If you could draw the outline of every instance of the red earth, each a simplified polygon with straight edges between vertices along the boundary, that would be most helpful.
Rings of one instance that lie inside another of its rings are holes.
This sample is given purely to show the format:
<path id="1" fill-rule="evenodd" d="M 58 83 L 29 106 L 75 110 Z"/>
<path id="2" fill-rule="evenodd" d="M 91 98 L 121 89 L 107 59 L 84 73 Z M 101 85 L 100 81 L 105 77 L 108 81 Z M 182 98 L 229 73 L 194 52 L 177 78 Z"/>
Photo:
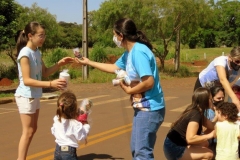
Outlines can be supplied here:
<path id="1" fill-rule="evenodd" d="M 8 86 L 12 85 L 13 81 L 7 78 L 4 78 L 0 80 L 0 86 Z"/>

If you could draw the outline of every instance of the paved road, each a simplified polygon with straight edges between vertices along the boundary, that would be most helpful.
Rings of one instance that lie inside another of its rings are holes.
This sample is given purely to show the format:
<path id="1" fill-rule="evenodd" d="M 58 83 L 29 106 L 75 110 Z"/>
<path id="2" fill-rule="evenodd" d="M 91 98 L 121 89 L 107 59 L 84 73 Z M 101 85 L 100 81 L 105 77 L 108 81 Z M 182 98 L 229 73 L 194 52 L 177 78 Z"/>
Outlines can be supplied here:
<path id="1" fill-rule="evenodd" d="M 130 147 L 130 139 L 133 111 L 129 104 L 129 97 L 122 90 L 117 87 L 110 89 L 104 89 L 87 92 L 76 92 L 79 102 L 84 98 L 90 98 L 94 104 L 91 115 L 91 126 L 92 126 L 87 145 L 81 142 L 77 152 L 79 160 L 131 160 Z M 38 130 L 31 144 L 27 160 L 49 160 L 53 159 L 53 154 L 55 146 L 54 138 L 51 133 L 50 130 L 53 121 L 52 119 L 55 114 L 56 108 L 56 99 L 50 100 L 42 100 L 38 126 Z M 166 115 L 165 120 L 158 132 L 158 136 L 155 148 L 155 160 L 165 160 L 162 149 L 163 141 L 171 123 L 178 117 L 180 112 L 190 103 L 193 85 L 192 83 L 185 86 L 180 85 L 175 87 L 170 85 L 166 86 L 162 83 L 166 102 Z M 13 160 L 17 158 L 17 151 L 18 143 L 21 133 L 21 125 L 19 115 L 15 103 L 10 103 L 6 104 L 0 105 L 0 131 L 1 135 L 0 140 L 1 144 L 0 157 L 1 160 Z"/>

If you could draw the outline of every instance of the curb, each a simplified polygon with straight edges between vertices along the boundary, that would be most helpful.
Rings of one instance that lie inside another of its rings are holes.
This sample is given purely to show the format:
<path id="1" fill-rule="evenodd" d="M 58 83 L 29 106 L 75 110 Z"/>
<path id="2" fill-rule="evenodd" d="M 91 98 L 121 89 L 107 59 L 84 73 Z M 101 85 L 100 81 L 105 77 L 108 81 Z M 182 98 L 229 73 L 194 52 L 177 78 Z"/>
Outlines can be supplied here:
<path id="1" fill-rule="evenodd" d="M 48 93 L 43 93 L 42 97 L 39 99 L 43 100 L 54 99 L 58 97 L 59 95 L 58 94 Z M 3 97 L 5 98 L 0 98 L 0 105 L 3 104 L 11 103 L 15 102 L 15 98 L 13 97 Z"/>

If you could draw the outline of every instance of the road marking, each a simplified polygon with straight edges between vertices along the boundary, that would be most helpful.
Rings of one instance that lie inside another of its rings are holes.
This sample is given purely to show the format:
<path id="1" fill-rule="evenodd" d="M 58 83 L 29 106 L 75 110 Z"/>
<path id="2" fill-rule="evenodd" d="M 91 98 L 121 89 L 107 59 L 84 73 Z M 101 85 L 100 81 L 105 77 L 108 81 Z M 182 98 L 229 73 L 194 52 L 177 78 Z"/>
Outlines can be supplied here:
<path id="1" fill-rule="evenodd" d="M 191 103 L 188 104 L 183 106 L 175 109 L 170 110 L 170 111 L 179 112 L 183 112 L 190 104 Z"/>
<path id="2" fill-rule="evenodd" d="M 0 115 L 3 114 L 15 112 L 17 111 L 9 111 L 7 112 L 1 112 Z"/>
<path id="3" fill-rule="evenodd" d="M 169 127 L 173 124 L 171 123 L 167 122 L 163 122 L 161 125 L 161 127 Z"/>
<path id="4" fill-rule="evenodd" d="M 98 96 L 88 97 L 87 98 L 91 100 L 94 99 L 105 97 L 109 96 L 111 95 L 102 95 Z M 78 98 L 77 101 L 81 101 L 82 100 L 86 98 Z M 56 104 L 56 102 L 53 103 L 47 103 L 50 104 Z M 56 99 L 54 100 L 56 101 Z M 94 104 L 95 106 L 95 103 Z"/>
<path id="5" fill-rule="evenodd" d="M 19 109 L 14 109 L 4 108 L 0 108 L 0 109 L 5 110 L 11 110 L 14 111 Z"/>
<path id="6" fill-rule="evenodd" d="M 94 139 L 93 140 L 89 142 L 85 145 L 84 144 L 80 144 L 80 147 L 76 150 L 79 150 L 90 146 L 101 142 L 112 138 L 123 134 L 126 133 L 130 132 L 132 129 L 132 123 L 129 124 L 115 128 L 110 130 L 93 135 L 92 136 L 88 136 L 88 140 Z M 28 155 L 27 160 L 32 160 L 32 159 L 46 155 L 47 157 L 45 157 L 39 160 L 52 160 L 54 158 L 54 154 L 55 148 L 52 148 L 29 156 Z M 167 122 L 163 122 L 161 126 L 162 127 L 170 127 L 172 123 Z M 50 156 L 47 156 L 47 154 L 51 154 Z"/>
<path id="7" fill-rule="evenodd" d="M 10 113 L 18 111 L 18 109 L 14 109 L 4 108 L 0 108 L 0 110 L 7 110 L 9 111 L 1 112 L 0 115 L 3 114 Z"/>
<path id="8" fill-rule="evenodd" d="M 119 98 L 107 100 L 103 101 L 97 102 L 93 104 L 94 106 L 97 105 L 108 103 L 120 101 L 124 100 L 129 99 L 129 96 L 127 96 L 125 97 Z"/>

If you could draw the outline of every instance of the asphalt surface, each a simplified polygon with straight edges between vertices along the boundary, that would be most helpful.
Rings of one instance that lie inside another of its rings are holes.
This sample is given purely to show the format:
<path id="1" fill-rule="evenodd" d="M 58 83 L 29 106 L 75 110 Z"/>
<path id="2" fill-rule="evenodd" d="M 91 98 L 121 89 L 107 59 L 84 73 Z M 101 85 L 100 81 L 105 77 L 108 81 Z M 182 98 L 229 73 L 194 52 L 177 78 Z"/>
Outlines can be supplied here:
<path id="1" fill-rule="evenodd" d="M 93 89 L 87 88 L 91 86 L 91 85 L 84 89 L 83 85 L 79 86 L 73 86 L 74 92 L 77 96 L 79 104 L 83 98 L 90 98 L 93 102 L 92 112 L 90 115 L 91 121 L 90 119 L 91 130 L 88 139 L 88 144 L 85 145 L 84 142 L 79 142 L 80 146 L 77 151 L 78 157 L 79 160 L 131 160 L 130 143 L 132 116 L 133 118 L 133 109 L 130 107 L 129 96 L 122 91 L 120 87 L 114 87 L 110 84 L 106 84 L 101 87 L 94 83 Z M 171 124 L 179 115 L 190 102 L 194 83 L 196 78 L 185 78 L 187 79 L 171 80 L 163 80 L 161 83 L 163 88 L 166 105 L 166 114 L 164 122 L 160 128 L 157 135 L 157 139 L 154 152 L 155 160 L 165 160 L 162 147 L 164 139 L 168 131 Z M 37 131 L 30 146 L 27 159 L 30 160 L 52 160 L 55 147 L 54 138 L 50 130 L 56 110 L 56 97 L 52 97 L 48 95 L 50 97 L 41 100 L 41 107 Z M 0 139 L 1 143 L 0 158 L 2 160 L 10 160 L 17 159 L 17 154 L 18 144 L 21 133 L 21 124 L 17 108 L 15 102 L 13 101 L 9 103 L 0 104 L 0 131 L 1 135 Z M 57 96 L 59 93 L 55 93 L 51 96 Z"/>

